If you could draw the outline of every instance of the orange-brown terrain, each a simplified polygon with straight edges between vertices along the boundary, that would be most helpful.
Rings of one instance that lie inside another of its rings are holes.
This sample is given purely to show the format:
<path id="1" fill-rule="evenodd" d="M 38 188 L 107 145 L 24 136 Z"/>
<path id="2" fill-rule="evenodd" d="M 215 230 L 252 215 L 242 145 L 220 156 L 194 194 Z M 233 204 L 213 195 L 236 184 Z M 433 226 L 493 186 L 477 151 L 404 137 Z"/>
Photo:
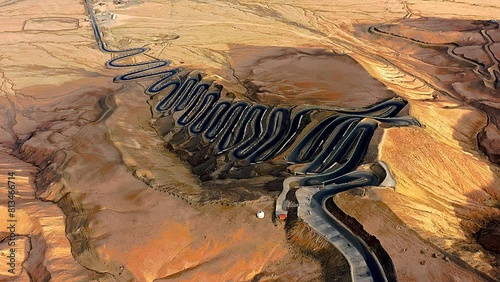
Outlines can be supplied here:
<path id="1" fill-rule="evenodd" d="M 116 50 L 145 46 L 150 49 L 139 57 L 170 60 L 172 66 L 198 70 L 224 87 L 224 96 L 272 105 L 363 108 L 397 96 L 409 102 L 403 113 L 417 119 L 422 126 L 378 128 L 367 158 L 385 161 L 396 181 L 395 188 L 361 188 L 335 195 L 334 205 L 342 211 L 345 222 L 356 232 L 374 236 L 390 259 L 398 281 L 489 281 L 500 280 L 500 26 L 494 19 L 500 12 L 500 5 L 485 0 L 400 2 L 396 1 L 164 1 L 92 1 L 105 46 Z M 0 0 L 0 251 L 0 281 L 351 281 L 347 264 L 337 251 L 303 222 L 291 217 L 286 224 L 271 217 L 286 172 L 286 163 L 278 163 L 279 173 L 264 164 L 255 169 L 263 173 L 248 179 L 205 180 L 199 177 L 182 148 L 166 143 L 171 136 L 160 131 L 170 123 L 167 117 L 152 113 L 157 100 L 144 95 L 149 79 L 113 84 L 113 77 L 131 70 L 107 68 L 105 63 L 115 55 L 99 50 L 84 1 Z M 9 199 L 9 185 L 15 185 L 15 200 Z M 267 214 L 263 220 L 254 216 L 261 209 Z M 15 263 L 10 263 L 11 248 L 15 247 Z M 15 233 L 7 227 L 15 222 Z"/>

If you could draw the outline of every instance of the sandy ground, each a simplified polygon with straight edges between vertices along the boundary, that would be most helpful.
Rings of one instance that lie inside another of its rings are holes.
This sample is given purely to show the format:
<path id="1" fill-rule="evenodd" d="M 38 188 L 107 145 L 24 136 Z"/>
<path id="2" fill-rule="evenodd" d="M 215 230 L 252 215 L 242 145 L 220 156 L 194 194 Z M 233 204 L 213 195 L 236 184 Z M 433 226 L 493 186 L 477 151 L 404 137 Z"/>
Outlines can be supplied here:
<path id="1" fill-rule="evenodd" d="M 244 82 L 250 92 L 248 96 L 255 96 L 260 102 L 271 105 L 293 105 L 308 104 L 354 108 L 366 107 L 395 96 L 393 92 L 389 90 L 381 83 L 370 76 L 358 63 L 348 56 L 335 54 L 321 49 L 306 48 L 300 49 L 268 47 L 234 46 L 229 52 L 229 61 L 239 80 Z"/>
<path id="2" fill-rule="evenodd" d="M 375 191 L 370 191 L 364 198 L 354 196 L 349 193 L 344 193 L 336 196 L 335 202 L 343 209 L 351 212 L 351 216 L 354 216 L 370 234 L 377 234 L 382 245 L 388 252 L 395 265 L 396 272 L 400 281 L 482 281 L 482 279 L 462 266 L 449 261 L 450 255 L 442 252 L 440 248 L 434 246 L 420 236 L 411 228 L 398 218 L 376 193 Z M 356 205 L 358 209 L 352 209 L 351 205 Z"/>
<path id="3" fill-rule="evenodd" d="M 343 210 L 361 222 L 369 233 L 377 237 L 393 261 L 400 281 L 481 281 L 487 276 L 498 278 L 498 256 L 478 245 L 473 235 L 490 220 L 499 217 L 500 179 L 499 167 L 493 164 L 499 138 L 496 115 L 499 104 L 497 90 L 487 87 L 488 67 L 495 66 L 494 59 L 477 47 L 488 44 L 476 28 L 469 28 L 472 20 L 490 20 L 498 15 L 500 8 L 489 1 L 440 2 L 344 1 L 205 1 L 152 1 L 115 6 L 111 1 L 98 9 L 115 13 L 118 18 L 100 22 L 108 46 L 123 48 L 147 45 L 151 56 L 170 59 L 173 65 L 204 70 L 237 96 L 270 104 L 320 104 L 336 106 L 362 107 L 396 95 L 409 100 L 409 114 L 418 119 L 425 127 L 385 129 L 377 157 L 388 163 L 397 181 L 396 190 L 372 190 L 364 198 L 341 194 L 335 201 Z M 17 262 L 15 274 L 9 273 L 2 261 L 0 271 L 1 279 L 62 281 L 251 281 L 317 281 L 323 279 L 324 270 L 318 261 L 300 253 L 288 240 L 282 224 L 274 225 L 269 217 L 259 221 L 254 215 L 261 208 L 271 215 L 274 202 L 267 198 L 252 204 L 229 206 L 213 204 L 198 206 L 159 190 L 182 191 L 184 195 L 198 195 L 202 188 L 199 181 L 176 155 L 167 151 L 151 126 L 150 109 L 141 83 L 113 84 L 112 79 L 119 72 L 103 67 L 110 56 L 97 50 L 82 2 L 62 0 L 50 4 L 27 0 L 0 2 L 0 185 L 6 186 L 7 171 L 15 171 L 18 191 Z M 459 43 L 456 53 L 485 64 L 485 69 L 474 73 L 474 64 L 450 56 L 444 46 L 424 47 L 406 39 L 368 33 L 370 26 L 415 40 L 425 40 L 432 45 Z M 0 190 L 0 221 L 6 222 L 6 189 Z M 7 230 L 1 229 L 0 257 L 8 255 Z M 492 40 L 500 40 L 499 32 L 491 32 Z M 491 43 L 491 52 L 500 52 L 496 43 Z M 486 125 L 487 129 L 478 142 L 477 136 Z"/>
<path id="4" fill-rule="evenodd" d="M 268 278 L 307 281 L 321 278 L 322 274 L 319 263 L 296 252 L 287 244 L 284 229 L 273 224 L 270 217 L 259 221 L 254 215 L 260 209 L 272 214 L 273 200 L 239 207 L 228 207 L 220 205 L 192 206 L 179 198 L 154 190 L 135 177 L 149 170 L 165 175 L 168 185 L 179 187 L 190 185 L 195 189 L 200 189 L 197 181 L 175 156 L 166 152 L 150 125 L 149 107 L 140 87 L 124 87 L 111 82 L 115 73 L 104 68 L 103 64 L 109 57 L 96 49 L 89 29 L 54 28 L 55 17 L 62 16 L 84 22 L 83 5 L 65 2 L 58 7 L 51 5 L 52 13 L 39 9 L 36 19 L 46 16 L 47 20 L 29 20 L 24 24 L 21 16 L 9 16 L 9 22 L 18 25 L 19 31 L 5 31 L 2 62 L 4 68 L 2 74 L 2 185 L 7 185 L 7 171 L 16 170 L 18 199 L 17 260 L 15 273 L 10 273 L 3 262 L 0 274 L 25 281 L 32 277 L 37 280 L 66 281 L 151 281 L 155 280 L 206 281 L 250 280 L 257 276 L 263 281 Z M 7 7 L 12 11 L 29 7 L 34 10 L 42 5 L 21 2 Z M 109 119 L 115 105 L 105 105 L 103 110 L 99 102 L 109 95 L 107 101 L 121 105 Z M 6 191 L 2 190 L 2 219 L 6 222 Z M 8 256 L 9 245 L 2 243 L 2 256 Z M 157 157 L 144 164 L 145 155 Z M 14 42 L 21 51 L 12 51 Z M 11 234 L 2 230 L 3 239 Z M 134 174 L 133 160 L 139 171 Z M 44 59 L 33 64 L 35 57 Z"/>

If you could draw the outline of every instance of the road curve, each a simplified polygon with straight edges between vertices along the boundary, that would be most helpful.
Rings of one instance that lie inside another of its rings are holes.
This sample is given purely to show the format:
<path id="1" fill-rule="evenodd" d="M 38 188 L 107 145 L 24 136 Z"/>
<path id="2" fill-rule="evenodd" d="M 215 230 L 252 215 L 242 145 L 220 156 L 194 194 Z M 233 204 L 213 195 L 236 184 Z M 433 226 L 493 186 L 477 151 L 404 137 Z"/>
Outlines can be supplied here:
<path id="1" fill-rule="evenodd" d="M 186 138 L 196 137 L 208 148 L 207 153 L 213 156 L 225 154 L 231 160 L 237 161 L 241 164 L 251 164 L 271 161 L 277 158 L 283 158 L 291 165 L 289 171 L 299 176 L 286 179 L 283 184 L 283 193 L 278 197 L 276 215 L 282 217 L 288 212 L 283 204 L 290 184 L 299 185 L 299 208 L 302 212 L 307 205 L 302 196 L 305 191 L 316 191 L 310 198 L 310 214 L 301 217 L 320 233 L 324 232 L 321 226 L 329 226 L 324 230 L 333 230 L 339 240 L 328 239 L 343 252 L 351 266 L 352 277 L 356 280 L 386 281 L 385 275 L 376 257 L 362 241 L 328 213 L 324 204 L 327 199 L 337 193 L 357 187 L 380 185 L 384 179 L 370 169 L 362 170 L 357 169 L 362 162 L 375 130 L 380 123 L 395 126 L 420 125 L 414 118 L 396 116 L 407 103 L 401 99 L 391 99 L 364 109 L 351 109 L 316 107 L 312 106 L 299 109 L 295 107 L 273 107 L 249 101 L 233 100 L 222 96 L 222 87 L 208 80 L 199 72 L 178 68 L 172 68 L 169 61 L 157 59 L 130 64 L 126 63 L 127 58 L 146 53 L 148 49 L 143 47 L 124 50 L 112 50 L 107 48 L 98 26 L 90 0 L 85 0 L 97 44 L 101 51 L 116 55 L 105 64 L 110 68 L 133 68 L 135 69 L 114 78 L 114 82 L 123 82 L 149 78 L 156 78 L 144 91 L 147 95 L 160 97 L 154 111 L 172 118 L 177 126 L 184 129 L 188 134 Z"/>

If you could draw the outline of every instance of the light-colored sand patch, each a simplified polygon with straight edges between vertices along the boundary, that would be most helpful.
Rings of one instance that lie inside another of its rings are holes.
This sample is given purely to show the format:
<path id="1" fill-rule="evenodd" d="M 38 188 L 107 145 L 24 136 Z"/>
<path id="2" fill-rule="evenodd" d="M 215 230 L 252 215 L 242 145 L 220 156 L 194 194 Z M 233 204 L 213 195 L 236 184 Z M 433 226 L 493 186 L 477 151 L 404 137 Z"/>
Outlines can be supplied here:
<path id="1" fill-rule="evenodd" d="M 56 31 L 77 29 L 79 26 L 79 19 L 75 18 L 63 17 L 47 17 L 45 18 L 33 18 L 26 21 L 23 28 L 24 31 Z"/>

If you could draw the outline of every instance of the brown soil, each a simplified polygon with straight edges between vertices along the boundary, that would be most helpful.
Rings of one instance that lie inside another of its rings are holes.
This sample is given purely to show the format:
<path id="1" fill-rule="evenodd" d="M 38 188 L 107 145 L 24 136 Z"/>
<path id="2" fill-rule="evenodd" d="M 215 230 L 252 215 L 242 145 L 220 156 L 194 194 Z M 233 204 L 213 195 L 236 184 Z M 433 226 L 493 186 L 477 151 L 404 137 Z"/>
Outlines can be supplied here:
<path id="1" fill-rule="evenodd" d="M 227 90 L 227 96 L 264 101 L 270 103 L 364 106 L 397 94 L 409 101 L 409 113 L 425 125 L 421 128 L 385 128 L 377 156 L 388 164 L 397 181 L 396 190 L 375 190 L 367 199 L 340 194 L 336 204 L 379 241 L 393 261 L 399 281 L 478 281 L 499 276 L 486 223 L 499 216 L 500 170 L 495 166 L 498 138 L 498 89 L 489 75 L 495 59 L 482 48 L 489 45 L 491 53 L 498 54 L 499 30 L 487 29 L 492 42 L 477 34 L 494 23 L 482 21 L 498 17 L 500 6 L 485 0 L 394 2 L 381 3 L 346 0 L 340 1 L 293 1 L 289 3 L 249 1 L 206 3 L 202 1 L 134 1 L 133 5 L 106 4 L 118 19 L 101 23 L 107 46 L 121 48 L 148 45 L 150 56 L 172 59 L 172 65 L 204 70 Z M 260 221 L 254 216 L 260 209 L 271 215 L 280 174 L 262 180 L 257 189 L 247 182 L 211 182 L 212 187 L 227 185 L 236 191 L 227 202 L 241 201 L 240 192 L 248 190 L 252 200 L 244 205 L 227 206 L 214 203 L 227 192 L 219 187 L 219 195 L 209 194 L 186 162 L 167 149 L 155 130 L 143 83 L 112 84 L 112 78 L 121 72 L 103 67 L 110 55 L 97 50 L 82 2 L 62 0 L 56 2 L 24 0 L 0 2 L 0 134 L 1 186 L 6 182 L 6 171 L 16 171 L 18 192 L 18 272 L 12 275 L 1 262 L 0 280 L 103 281 L 198 281 L 202 280 L 307 281 L 335 278 L 336 267 L 343 261 L 327 257 L 334 252 L 328 247 L 317 253 L 308 253 L 311 240 L 317 240 L 306 228 L 292 235 L 304 235 L 294 241 L 307 255 L 298 252 L 282 226 L 275 226 L 269 216 Z M 432 47 L 399 37 L 371 34 L 369 26 L 377 26 L 395 34 L 437 45 Z M 0 192 L 0 220 L 6 221 L 6 197 L 4 188 Z M 457 44 L 456 54 L 469 60 L 453 58 L 442 44 Z M 1 229 L 0 257 L 7 254 L 6 231 Z M 202 199 L 213 199 L 203 206 L 193 205 Z M 477 70 L 470 60 L 485 64 Z M 275 186 L 262 188 L 265 181 Z M 479 146 L 490 159 L 479 152 Z"/>
<path id="2" fill-rule="evenodd" d="M 244 46 L 236 45 L 229 52 L 231 66 L 239 80 L 247 87 L 249 96 L 265 104 L 272 105 L 299 105 L 304 104 L 353 108 L 366 107 L 395 96 L 393 92 L 389 90 L 381 83 L 373 78 L 354 60 L 348 56 L 327 52 L 322 49 L 302 48 L 298 49 L 288 48 Z"/>

